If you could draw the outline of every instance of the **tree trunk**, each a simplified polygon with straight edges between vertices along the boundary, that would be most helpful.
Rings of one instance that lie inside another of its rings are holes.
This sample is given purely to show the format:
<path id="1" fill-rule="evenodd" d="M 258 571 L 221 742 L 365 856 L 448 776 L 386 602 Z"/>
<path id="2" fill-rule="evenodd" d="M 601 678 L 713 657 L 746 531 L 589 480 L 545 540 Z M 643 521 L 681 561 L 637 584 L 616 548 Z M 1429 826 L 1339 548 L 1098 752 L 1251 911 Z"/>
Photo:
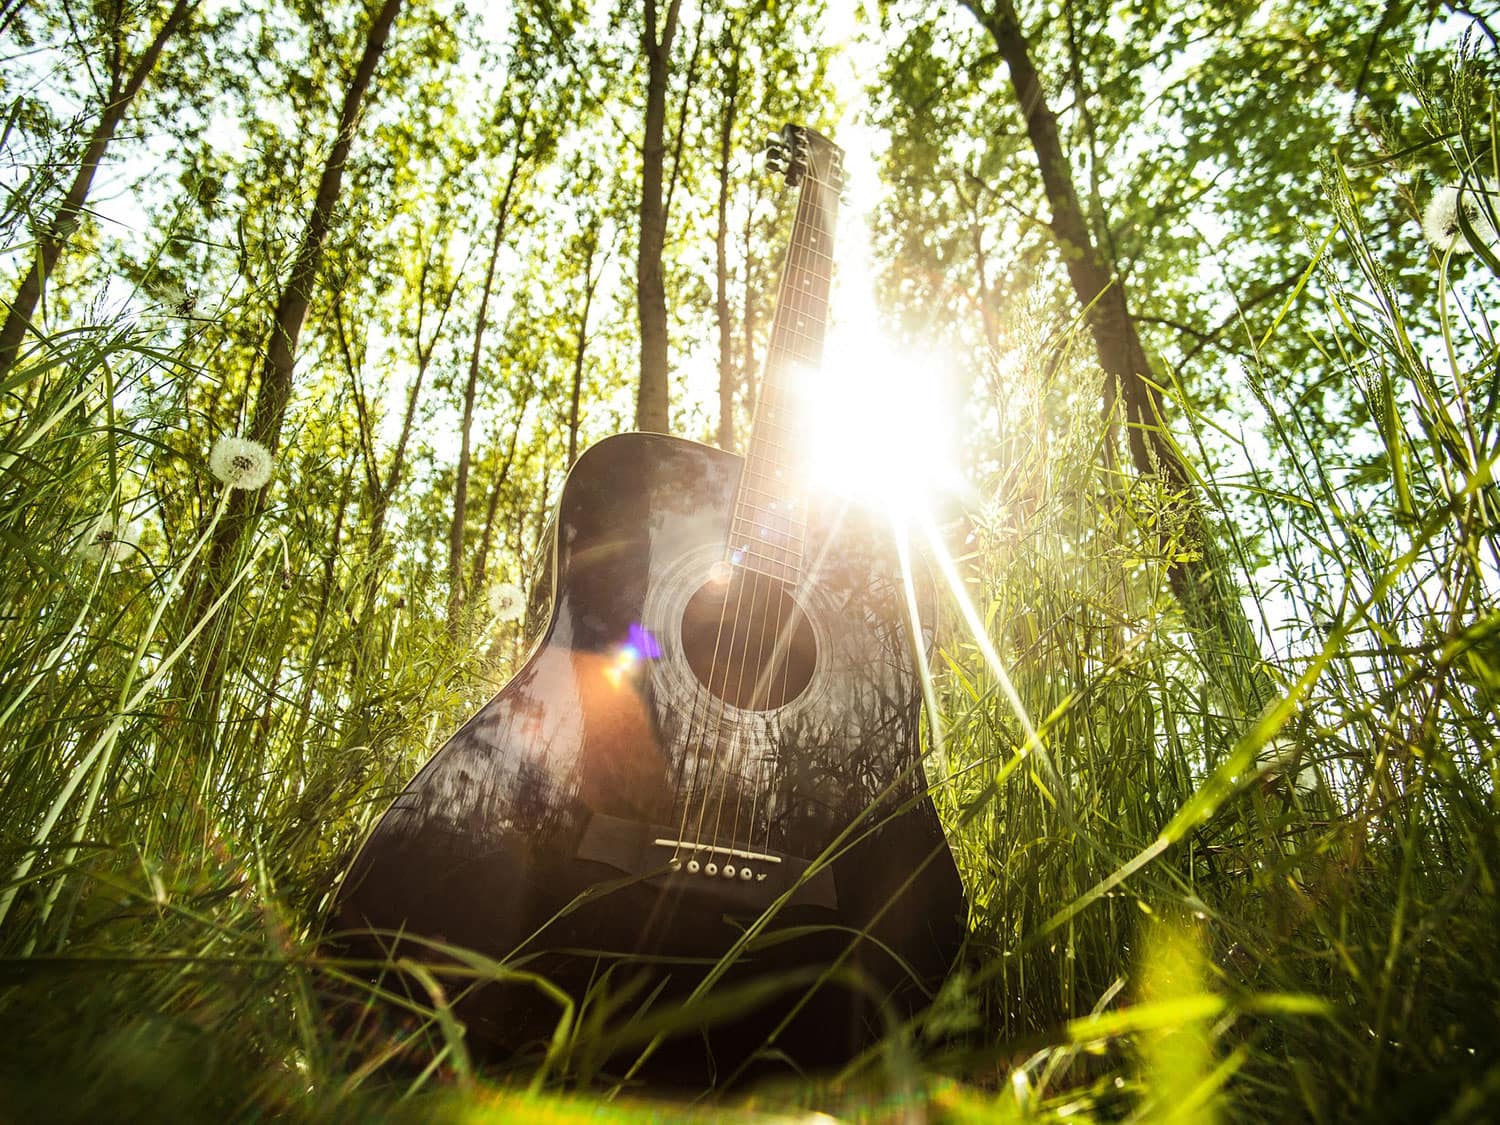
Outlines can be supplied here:
<path id="1" fill-rule="evenodd" d="M 1169 581 L 1206 663 L 1219 663 L 1227 686 L 1252 713 L 1261 710 L 1279 691 L 1264 665 L 1255 633 L 1238 600 L 1226 558 L 1200 506 L 1196 483 L 1166 429 L 1161 395 L 1151 376 L 1151 367 L 1128 307 L 1124 286 L 1092 238 L 1062 146 L 1056 120 L 1036 70 L 1012 0 L 994 0 L 987 12 L 978 0 L 962 0 L 992 37 L 1007 66 L 1052 212 L 1051 229 L 1063 256 L 1075 296 L 1082 306 L 1105 374 L 1104 412 L 1111 421 L 1122 399 L 1132 460 L 1139 474 L 1157 477 L 1170 491 L 1182 495 L 1188 534 L 1200 557 L 1169 564 Z"/>
<path id="2" fill-rule="evenodd" d="M 732 356 L 732 331 L 728 290 L 729 269 L 727 252 L 730 185 L 730 158 L 738 106 L 740 63 L 739 44 L 726 34 L 729 57 L 722 90 L 723 103 L 719 139 L 719 190 L 715 246 L 716 254 L 716 312 L 719 342 L 719 369 L 718 373 L 719 413 L 717 440 L 720 448 L 729 451 L 734 450 L 735 434 L 734 398 L 737 382 Z"/>
<path id="3" fill-rule="evenodd" d="M 199 0 L 177 0 L 166 19 L 122 86 L 114 75 L 109 100 L 83 154 L 75 178 L 50 224 L 40 233 L 33 261 L 11 302 L 0 333 L 0 376 L 13 366 L 40 301 L 47 277 L 51 276 L 68 236 L 77 225 L 98 168 L 122 119 L 157 64 L 166 44 L 188 19 Z"/>
<path id="4" fill-rule="evenodd" d="M 520 402 L 505 454 L 492 486 L 486 512 L 486 519 L 470 575 L 470 586 L 475 589 L 484 581 L 488 568 L 488 557 L 493 545 L 496 520 L 503 489 L 513 466 L 520 432 L 534 389 L 534 384 L 528 379 L 525 389 L 525 396 Z"/>
<path id="5" fill-rule="evenodd" d="M 663 201 L 666 99 L 672 46 L 681 0 L 669 0 L 660 37 L 657 33 L 657 0 L 648 0 L 644 6 L 644 28 L 641 44 L 646 58 L 648 78 L 643 147 L 642 189 L 639 211 L 639 234 L 637 276 L 638 313 L 641 333 L 640 372 L 636 417 L 636 429 L 655 432 L 668 431 L 668 344 L 663 263 L 666 218 Z"/>
<path id="6" fill-rule="evenodd" d="M 354 135 L 366 93 L 403 0 L 385 0 L 370 27 L 362 56 L 345 93 L 334 142 L 323 169 L 316 193 L 295 257 L 292 271 L 278 299 L 247 436 L 275 454 L 293 387 L 295 352 L 310 303 Z M 236 492 L 215 537 L 211 559 L 215 571 L 228 560 L 239 543 L 249 517 L 258 511 L 264 496 L 263 490 L 254 493 Z"/>
<path id="7" fill-rule="evenodd" d="M 602 218 L 595 216 L 594 223 L 589 230 L 586 243 L 585 279 L 585 298 L 578 322 L 575 344 L 575 360 L 572 374 L 568 431 L 568 449 L 567 464 L 570 468 L 577 458 L 580 417 L 581 386 L 588 338 L 588 325 L 592 303 L 599 279 L 594 275 L 594 263 L 597 256 Z"/>
<path id="8" fill-rule="evenodd" d="M 293 386 L 293 367 L 298 339 L 306 317 L 364 99 L 403 0 L 384 0 L 369 29 L 362 55 L 346 90 L 333 143 L 323 169 L 313 203 L 296 252 L 292 271 L 278 299 L 266 355 L 262 367 L 247 436 L 276 452 Z M 249 525 L 264 505 L 265 489 L 253 491 L 235 490 L 214 532 L 205 567 L 191 597 L 184 628 L 191 628 L 219 595 Z M 203 659 L 186 663 L 197 666 L 200 685 L 216 695 L 221 669 L 222 629 L 206 629 L 198 636 Z"/>
<path id="9" fill-rule="evenodd" d="M 478 310 L 464 393 L 460 454 L 456 474 L 453 512 L 449 532 L 449 594 L 447 611 L 449 629 L 454 628 L 466 599 L 462 562 L 471 454 L 471 433 L 484 336 L 487 326 L 487 312 L 499 255 L 502 247 L 522 162 L 526 121 L 524 115 L 517 129 L 515 152 L 505 186 L 497 203 L 495 228 Z"/>
<path id="10" fill-rule="evenodd" d="M 278 300 L 248 435 L 275 453 L 292 390 L 296 347 L 309 308 L 334 209 L 341 192 L 343 177 L 364 99 L 403 0 L 385 0 L 370 26 L 364 51 L 344 96 L 333 146 L 326 161 L 290 276 Z"/>
<path id="11" fill-rule="evenodd" d="M 757 380 L 752 377 L 755 370 L 755 335 L 758 309 L 755 299 L 753 241 L 755 202 L 753 196 L 747 208 L 743 236 L 744 258 L 744 287 L 741 319 L 742 323 L 741 357 L 738 373 L 738 382 L 745 394 L 744 409 L 747 416 L 754 417 Z"/>

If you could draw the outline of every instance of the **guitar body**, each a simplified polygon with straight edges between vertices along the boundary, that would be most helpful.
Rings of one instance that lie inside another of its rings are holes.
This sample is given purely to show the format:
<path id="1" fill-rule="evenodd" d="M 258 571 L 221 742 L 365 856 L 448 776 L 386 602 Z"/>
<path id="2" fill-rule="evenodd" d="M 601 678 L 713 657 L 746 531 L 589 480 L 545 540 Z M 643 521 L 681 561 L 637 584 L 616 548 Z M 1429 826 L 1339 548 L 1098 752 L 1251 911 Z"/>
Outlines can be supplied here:
<path id="1" fill-rule="evenodd" d="M 672 436 L 626 433 L 595 444 L 575 463 L 560 497 L 546 625 L 514 678 L 450 739 L 396 799 L 363 844 L 336 900 L 343 931 L 377 933 L 380 951 L 441 963 L 433 942 L 475 950 L 510 969 L 546 975 L 622 1032 L 613 1056 L 628 1063 L 645 1039 L 643 1018 L 684 1003 L 758 919 L 712 990 L 746 988 L 730 1017 L 688 1004 L 690 1034 L 669 1038 L 654 1055 L 671 1073 L 726 1073 L 758 1052 L 780 1052 L 813 1067 L 845 1060 L 932 993 L 952 963 L 965 930 L 966 902 L 927 788 L 919 753 L 920 695 L 901 573 L 890 537 L 867 516 L 815 504 L 807 513 L 804 571 L 783 581 L 723 563 L 744 459 Z M 471 987 L 446 979 L 472 1050 L 515 1054 L 546 1043 L 561 1011 L 532 984 L 511 982 Z M 607 996 L 629 997 L 610 1012 Z"/>

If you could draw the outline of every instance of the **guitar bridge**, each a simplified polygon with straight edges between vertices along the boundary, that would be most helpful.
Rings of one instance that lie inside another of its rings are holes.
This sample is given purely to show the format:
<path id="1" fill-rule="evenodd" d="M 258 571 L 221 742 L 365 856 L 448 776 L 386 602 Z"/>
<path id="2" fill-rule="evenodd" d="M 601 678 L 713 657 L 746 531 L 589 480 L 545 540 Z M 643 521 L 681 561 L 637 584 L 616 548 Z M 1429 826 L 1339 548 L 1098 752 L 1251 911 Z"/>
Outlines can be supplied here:
<path id="1" fill-rule="evenodd" d="M 575 852 L 575 858 L 602 863 L 626 874 L 635 875 L 667 887 L 710 891 L 725 895 L 759 910 L 790 889 L 789 905 L 808 905 L 837 910 L 837 893 L 832 869 L 826 865 L 810 871 L 810 862 L 782 854 L 677 838 L 658 826 L 593 813 Z"/>

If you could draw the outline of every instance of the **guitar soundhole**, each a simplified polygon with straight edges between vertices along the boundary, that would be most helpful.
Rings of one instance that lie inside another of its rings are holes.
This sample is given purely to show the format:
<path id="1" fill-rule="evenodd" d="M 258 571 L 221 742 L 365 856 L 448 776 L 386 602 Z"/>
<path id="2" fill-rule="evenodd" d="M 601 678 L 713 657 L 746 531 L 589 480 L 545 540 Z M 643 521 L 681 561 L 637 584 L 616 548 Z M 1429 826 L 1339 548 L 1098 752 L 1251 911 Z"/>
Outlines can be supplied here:
<path id="1" fill-rule="evenodd" d="M 728 580 L 712 580 L 693 594 L 683 615 L 682 640 L 686 658 L 696 677 L 715 697 L 742 709 L 764 711 L 781 707 L 801 694 L 809 684 L 816 664 L 816 643 L 811 625 L 782 581 L 737 568 Z"/>

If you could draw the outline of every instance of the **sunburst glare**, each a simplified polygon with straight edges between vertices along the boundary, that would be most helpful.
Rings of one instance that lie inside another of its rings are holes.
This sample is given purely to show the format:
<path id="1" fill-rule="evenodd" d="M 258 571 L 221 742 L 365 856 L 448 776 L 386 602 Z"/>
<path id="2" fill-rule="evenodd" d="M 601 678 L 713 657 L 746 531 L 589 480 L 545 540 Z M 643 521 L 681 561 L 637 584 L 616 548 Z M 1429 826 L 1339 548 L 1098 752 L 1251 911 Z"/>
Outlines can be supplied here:
<path id="1" fill-rule="evenodd" d="M 953 400 L 951 366 L 945 357 L 905 345 L 888 330 L 874 296 L 868 217 L 872 196 L 863 191 L 859 165 L 851 161 L 851 207 L 838 235 L 840 266 L 832 298 L 832 316 L 822 369 L 801 386 L 808 444 L 807 469 L 812 488 L 842 496 L 882 510 L 900 525 L 934 511 L 939 496 L 959 490 L 957 407 Z"/>

